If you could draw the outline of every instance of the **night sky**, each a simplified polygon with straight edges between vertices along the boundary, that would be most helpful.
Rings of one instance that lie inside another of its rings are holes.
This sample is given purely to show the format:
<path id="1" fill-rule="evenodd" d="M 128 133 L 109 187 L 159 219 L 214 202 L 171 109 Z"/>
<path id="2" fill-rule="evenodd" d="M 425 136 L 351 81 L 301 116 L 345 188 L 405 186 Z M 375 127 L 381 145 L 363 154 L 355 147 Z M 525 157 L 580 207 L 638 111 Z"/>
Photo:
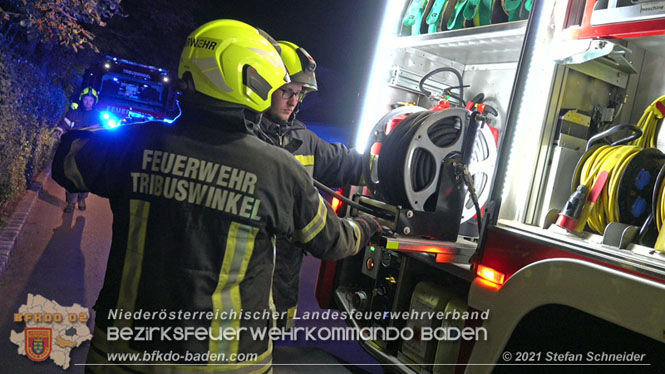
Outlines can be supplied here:
<path id="1" fill-rule="evenodd" d="M 329 2 L 296 0 L 290 1 L 230 1 L 198 1 L 199 5 L 193 13 L 195 22 L 199 25 L 214 19 L 226 18 L 237 19 L 263 29 L 276 39 L 291 41 L 306 49 L 316 61 L 318 66 L 316 71 L 319 88 L 319 92 L 308 95 L 298 116 L 300 120 L 322 123 L 345 128 L 350 139 L 355 133 L 366 83 L 385 2 L 381 0 L 341 1 Z"/>

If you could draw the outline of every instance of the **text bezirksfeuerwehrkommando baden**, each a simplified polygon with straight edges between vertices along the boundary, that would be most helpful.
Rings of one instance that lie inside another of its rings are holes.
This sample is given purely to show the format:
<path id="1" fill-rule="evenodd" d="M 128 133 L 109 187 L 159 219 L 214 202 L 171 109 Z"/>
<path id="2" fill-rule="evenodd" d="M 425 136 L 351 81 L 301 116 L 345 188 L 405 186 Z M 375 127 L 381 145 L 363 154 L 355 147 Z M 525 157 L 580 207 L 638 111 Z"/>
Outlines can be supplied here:
<path id="1" fill-rule="evenodd" d="M 242 334 L 250 334 L 252 340 L 291 340 L 296 341 L 302 339 L 309 341 L 327 341 L 336 340 L 355 341 L 359 340 L 372 341 L 378 340 L 395 341 L 399 340 L 408 341 L 414 338 L 418 329 L 419 341 L 440 340 L 487 340 L 487 330 L 482 327 L 466 327 L 460 328 L 453 326 L 439 327 L 422 326 L 417 329 L 410 327 L 361 327 L 295 327 L 290 329 L 274 327 L 233 327 L 221 328 L 184 326 L 168 327 L 144 326 L 124 327 L 108 326 L 106 330 L 106 340 L 111 341 L 187 341 L 191 340 L 206 341 L 230 341 L 239 340 Z"/>

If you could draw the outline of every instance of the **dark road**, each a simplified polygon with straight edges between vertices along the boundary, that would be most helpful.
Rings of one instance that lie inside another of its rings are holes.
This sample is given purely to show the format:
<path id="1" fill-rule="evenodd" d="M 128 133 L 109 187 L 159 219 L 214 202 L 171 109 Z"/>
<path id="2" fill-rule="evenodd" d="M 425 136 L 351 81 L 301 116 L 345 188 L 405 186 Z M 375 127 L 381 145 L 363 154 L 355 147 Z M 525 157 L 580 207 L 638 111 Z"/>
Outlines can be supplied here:
<path id="1" fill-rule="evenodd" d="M 40 295 L 67 308 L 77 303 L 86 308 L 92 308 L 103 282 L 111 236 L 112 217 L 108 200 L 92 195 L 87 200 L 87 210 L 82 212 L 77 209 L 74 213 L 63 214 L 65 191 L 52 180 L 48 178 L 40 195 L 32 209 L 16 247 L 13 251 L 8 268 L 0 280 L 0 373 L 54 373 L 65 372 L 50 359 L 42 362 L 34 362 L 24 355 L 17 354 L 19 347 L 10 341 L 11 330 L 21 334 L 26 324 L 14 322 L 14 315 L 27 300 L 28 294 Z M 68 373 L 83 373 L 85 367 L 74 364 L 85 362 L 90 340 L 71 350 Z M 94 312 L 90 309 L 91 316 L 88 326 L 92 332 Z"/>

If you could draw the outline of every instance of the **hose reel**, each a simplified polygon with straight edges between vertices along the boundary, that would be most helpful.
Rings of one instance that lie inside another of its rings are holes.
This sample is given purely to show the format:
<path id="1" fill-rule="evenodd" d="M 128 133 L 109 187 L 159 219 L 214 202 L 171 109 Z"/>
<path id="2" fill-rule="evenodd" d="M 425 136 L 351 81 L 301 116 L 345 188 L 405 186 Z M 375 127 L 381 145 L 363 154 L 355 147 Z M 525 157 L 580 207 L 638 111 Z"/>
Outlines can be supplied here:
<path id="1" fill-rule="evenodd" d="M 485 120 L 479 113 L 460 108 L 448 109 L 441 111 L 429 111 L 416 107 L 402 107 L 384 116 L 375 126 L 369 140 L 371 159 L 364 164 L 372 164 L 367 183 L 372 197 L 388 204 L 417 212 L 436 214 L 437 219 L 429 225 L 445 232 L 428 235 L 451 241 L 457 237 L 459 224 L 468 220 L 476 214 L 476 207 L 467 193 L 463 180 L 460 176 L 460 166 L 465 165 L 473 176 L 471 183 L 478 188 L 478 194 L 482 196 L 481 205 L 485 204 L 489 195 L 489 183 L 496 159 L 496 144 L 489 126 L 479 129 Z M 441 225 L 443 219 L 447 224 Z"/>
<path id="2" fill-rule="evenodd" d="M 481 207 L 485 205 L 489 199 L 491 181 L 494 173 L 498 153 L 496 140 L 488 124 L 479 129 L 474 143 L 472 156 L 469 170 L 472 176 L 477 193 L 479 203 Z M 466 222 L 476 215 L 472 200 L 467 193 L 462 214 L 461 222 Z"/>
<path id="3" fill-rule="evenodd" d="M 385 115 L 376 123 L 371 132 L 367 143 L 370 148 L 365 151 L 363 164 L 365 168 L 364 173 L 366 177 L 366 185 L 370 192 L 371 196 L 380 200 L 384 200 L 378 188 L 379 182 L 377 171 L 378 158 L 383 143 L 392 129 L 403 121 L 398 117 L 407 116 L 414 113 L 426 111 L 425 108 L 417 106 L 403 106 L 394 109 Z"/>
<path id="4" fill-rule="evenodd" d="M 465 142 L 464 132 L 468 125 L 470 111 L 458 108 L 435 112 L 412 106 L 399 108 L 389 113 L 378 122 L 374 128 L 369 144 L 380 144 L 380 150 L 374 149 L 374 165 L 368 185 L 373 196 L 390 204 L 400 205 L 414 210 L 431 212 L 436 210 L 437 186 L 441 171 L 440 165 L 445 159 L 460 158 L 464 152 L 470 159 L 469 167 L 481 206 L 485 204 L 489 197 L 490 184 L 497 156 L 496 142 L 488 125 L 479 129 L 472 148 L 464 148 Z M 471 197 L 465 194 L 460 223 L 466 222 L 476 214 Z M 406 114 L 408 115 L 386 136 L 385 131 L 386 127 L 392 125 L 391 121 Z"/>

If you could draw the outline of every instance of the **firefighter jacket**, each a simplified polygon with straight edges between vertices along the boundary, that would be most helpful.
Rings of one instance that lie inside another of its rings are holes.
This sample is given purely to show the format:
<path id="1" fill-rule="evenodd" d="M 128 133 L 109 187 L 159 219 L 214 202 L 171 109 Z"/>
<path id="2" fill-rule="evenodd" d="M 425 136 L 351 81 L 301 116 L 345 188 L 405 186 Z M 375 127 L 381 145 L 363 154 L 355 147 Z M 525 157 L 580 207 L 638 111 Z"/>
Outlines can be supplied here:
<path id="1" fill-rule="evenodd" d="M 89 127 L 101 126 L 100 112 L 95 108 L 87 111 L 80 106 L 76 109 L 70 109 L 66 114 L 64 118 L 59 122 L 58 127 L 64 132 L 75 129 L 81 129 Z"/>
<path id="2" fill-rule="evenodd" d="M 315 256 L 332 261 L 357 253 L 379 227 L 368 220 L 340 219 L 319 195 L 306 171 L 286 151 L 266 144 L 247 130 L 256 127 L 259 115 L 244 109 L 205 111 L 198 107 L 183 104 L 183 115 L 173 126 L 154 122 L 108 130 L 72 131 L 64 135 L 53 162 L 52 173 L 54 179 L 69 191 L 92 192 L 108 199 L 114 216 L 112 241 L 104 284 L 96 304 L 96 327 L 87 362 L 104 363 L 108 352 L 185 352 L 223 354 L 228 365 L 212 367 L 178 366 L 172 371 L 163 366 L 131 366 L 132 372 L 205 372 L 262 373 L 270 369 L 272 346 L 269 336 L 252 335 L 272 325 L 269 303 L 274 260 L 274 239 L 276 235 L 290 238 Z M 181 335 L 187 329 L 203 329 L 204 336 Z M 241 365 L 239 353 L 258 355 Z M 124 328 L 128 335 L 121 339 L 115 334 Z M 150 335 L 140 327 L 159 328 Z M 93 370 L 107 366 L 88 366 Z M 232 336 L 219 334 L 230 331 Z"/>
<path id="3" fill-rule="evenodd" d="M 263 115 L 259 135 L 259 137 L 269 143 L 280 147 L 292 154 L 306 169 L 310 175 L 325 185 L 334 188 L 350 185 L 360 185 L 363 170 L 362 155 L 340 143 L 329 143 L 320 138 L 306 127 L 301 121 L 295 120 L 291 124 L 281 125 L 272 121 Z"/>
<path id="4" fill-rule="evenodd" d="M 340 143 L 328 143 L 306 128 L 302 122 L 295 120 L 289 124 L 278 124 L 264 116 L 261 122 L 259 137 L 271 144 L 279 146 L 293 154 L 296 158 L 315 179 L 332 188 L 342 187 L 349 184 L 354 185 L 360 185 L 363 171 L 362 155 Z M 295 245 L 284 238 L 277 238 L 277 254 L 273 287 L 273 298 L 278 311 L 288 313 L 289 317 L 293 317 L 296 312 L 299 291 L 300 275 L 304 253 Z"/>

